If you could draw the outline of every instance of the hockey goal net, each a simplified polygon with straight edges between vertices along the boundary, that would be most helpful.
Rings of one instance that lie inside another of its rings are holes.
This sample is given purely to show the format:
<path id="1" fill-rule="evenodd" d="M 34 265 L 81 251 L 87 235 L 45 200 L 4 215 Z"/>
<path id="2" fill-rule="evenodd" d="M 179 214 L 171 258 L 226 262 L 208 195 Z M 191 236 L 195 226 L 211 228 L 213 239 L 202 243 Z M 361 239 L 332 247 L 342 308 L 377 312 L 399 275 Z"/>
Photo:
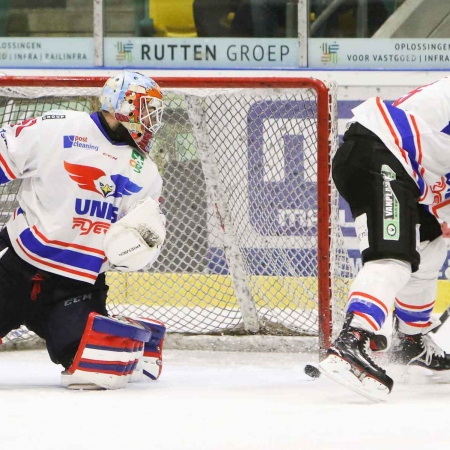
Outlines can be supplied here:
<path id="1" fill-rule="evenodd" d="M 109 272 L 107 277 L 110 288 L 108 307 L 112 313 L 153 317 L 166 323 L 169 333 L 188 334 L 250 334 L 319 336 L 320 349 L 327 346 L 332 335 L 332 325 L 341 323 L 342 310 L 352 273 L 339 224 L 338 198 L 330 180 L 330 159 L 337 146 L 336 85 L 309 78 L 156 78 L 165 94 L 165 125 L 158 135 L 152 148 L 152 158 L 157 164 L 164 181 L 162 207 L 168 219 L 168 237 L 162 254 L 150 271 L 133 273 Z M 37 116 L 51 109 L 98 110 L 98 96 L 106 77 L 0 77 L 0 126 Z M 15 182 L 0 188 L 1 228 L 15 206 L 19 184 Z M 32 334 L 23 328 L 9 334 L 5 342 L 27 341 Z"/>

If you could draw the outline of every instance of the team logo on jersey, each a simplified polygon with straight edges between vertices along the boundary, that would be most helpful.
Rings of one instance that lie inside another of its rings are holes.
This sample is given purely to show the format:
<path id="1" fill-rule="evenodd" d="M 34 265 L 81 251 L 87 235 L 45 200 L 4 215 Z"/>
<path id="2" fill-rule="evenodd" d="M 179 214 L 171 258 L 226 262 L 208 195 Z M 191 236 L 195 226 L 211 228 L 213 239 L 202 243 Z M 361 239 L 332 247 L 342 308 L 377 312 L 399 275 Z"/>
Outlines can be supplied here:
<path id="1" fill-rule="evenodd" d="M 437 182 L 432 185 L 430 189 L 433 194 L 433 204 L 438 204 L 442 202 L 443 200 L 444 191 L 447 187 L 447 184 L 450 180 L 449 175 L 448 173 L 445 177 L 441 177 L 441 179 Z M 448 198 L 448 189 L 447 191 L 444 198 Z"/>
<path id="2" fill-rule="evenodd" d="M 31 119 L 26 119 L 16 124 L 10 124 L 11 127 L 17 127 L 15 131 L 15 137 L 18 137 L 22 131 L 26 128 L 31 126 L 37 123 L 37 119 L 35 118 L 29 118 Z"/>
<path id="3" fill-rule="evenodd" d="M 78 184 L 81 189 L 96 192 L 105 197 L 112 197 L 119 198 L 126 195 L 131 195 L 140 191 L 143 188 L 132 182 L 129 178 L 119 174 L 108 176 L 100 169 L 93 167 L 69 163 L 64 160 L 64 166 L 70 177 L 73 180 Z"/>
<path id="4" fill-rule="evenodd" d="M 80 235 L 85 235 L 90 233 L 99 234 L 106 233 L 110 226 L 110 223 L 106 222 L 100 222 L 102 221 L 95 222 L 89 219 L 84 218 L 80 218 L 76 217 L 78 218 L 73 218 L 73 224 L 72 228 L 80 228 Z"/>

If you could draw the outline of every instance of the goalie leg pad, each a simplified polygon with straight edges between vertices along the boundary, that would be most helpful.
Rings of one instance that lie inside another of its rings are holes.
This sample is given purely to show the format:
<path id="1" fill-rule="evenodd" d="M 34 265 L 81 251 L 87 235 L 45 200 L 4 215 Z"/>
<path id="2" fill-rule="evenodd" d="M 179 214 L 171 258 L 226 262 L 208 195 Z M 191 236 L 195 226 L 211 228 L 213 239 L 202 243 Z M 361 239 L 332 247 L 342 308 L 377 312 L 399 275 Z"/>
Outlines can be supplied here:
<path id="1" fill-rule="evenodd" d="M 137 320 L 143 325 L 147 327 L 151 330 L 151 337 L 149 341 L 144 344 L 144 349 L 143 356 L 140 362 L 142 366 L 143 374 L 153 380 L 158 379 L 161 374 L 163 361 L 162 354 L 163 346 L 166 330 L 165 325 L 161 322 L 154 319 L 150 319 L 138 318 Z"/>
<path id="2" fill-rule="evenodd" d="M 67 372 L 73 376 L 79 387 L 81 379 L 85 381 L 86 385 L 94 385 L 107 389 L 117 389 L 125 387 L 132 375 L 144 350 L 144 344 L 151 339 L 151 331 L 145 326 L 136 321 L 124 320 L 120 318 L 105 317 L 93 312 L 89 316 L 84 333 L 74 360 Z M 70 382 L 66 373 L 63 384 L 70 388 Z"/>
<path id="3" fill-rule="evenodd" d="M 137 365 L 131 376 L 130 382 L 137 382 L 142 381 L 144 375 L 152 380 L 157 380 L 161 374 L 162 370 L 162 354 L 163 346 L 166 330 L 166 326 L 161 322 L 155 319 L 149 318 L 140 318 L 134 319 L 124 316 L 113 316 L 119 318 L 123 321 L 127 321 L 131 323 L 138 323 L 146 329 L 151 332 L 151 336 L 149 340 L 145 342 Z"/>

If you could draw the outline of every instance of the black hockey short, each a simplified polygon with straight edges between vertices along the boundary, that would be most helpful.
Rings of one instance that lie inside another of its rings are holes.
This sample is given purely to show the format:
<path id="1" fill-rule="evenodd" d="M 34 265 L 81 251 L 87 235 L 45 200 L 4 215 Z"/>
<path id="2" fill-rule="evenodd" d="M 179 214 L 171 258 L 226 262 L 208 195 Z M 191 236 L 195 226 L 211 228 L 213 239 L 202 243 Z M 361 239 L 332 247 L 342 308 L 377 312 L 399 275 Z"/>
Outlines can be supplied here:
<path id="1" fill-rule="evenodd" d="M 103 315 L 107 315 L 106 308 L 107 288 L 104 274 L 100 275 L 94 285 L 42 271 L 22 260 L 13 249 L 7 232 L 4 228 L 0 233 L 0 250 L 8 247 L 7 251 L 0 259 L 0 336 L 3 337 L 12 330 L 24 325 L 45 340 L 50 357 L 54 363 L 61 364 L 66 368 L 70 365 L 79 345 L 89 314 L 94 311 Z"/>
<path id="2" fill-rule="evenodd" d="M 433 240 L 442 234 L 440 225 L 436 218 L 418 203 L 420 193 L 416 184 L 407 173 L 400 162 L 375 134 L 360 124 L 356 123 L 351 125 L 344 135 L 344 141 L 337 151 L 332 163 L 332 176 L 338 191 L 349 204 L 353 216 L 358 225 L 364 224 L 356 229 L 362 244 L 362 262 L 390 258 L 411 262 L 413 272 L 417 270 L 420 263 L 420 256 L 417 243 L 429 240 Z"/>

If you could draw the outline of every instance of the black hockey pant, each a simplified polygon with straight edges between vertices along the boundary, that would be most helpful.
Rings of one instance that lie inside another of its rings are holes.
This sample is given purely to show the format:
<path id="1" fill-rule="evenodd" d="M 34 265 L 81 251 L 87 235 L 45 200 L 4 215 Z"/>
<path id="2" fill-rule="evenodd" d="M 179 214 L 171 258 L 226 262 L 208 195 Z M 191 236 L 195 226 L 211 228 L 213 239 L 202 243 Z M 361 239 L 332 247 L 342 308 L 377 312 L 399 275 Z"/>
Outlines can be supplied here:
<path id="1" fill-rule="evenodd" d="M 369 246 L 362 251 L 362 258 L 364 263 L 369 261 L 390 258 L 411 262 L 413 272 L 417 270 L 420 263 L 420 255 L 418 251 L 418 241 L 432 241 L 442 234 L 441 228 L 436 218 L 419 203 L 419 189 L 400 162 L 376 135 L 359 123 L 353 123 L 344 135 L 344 141 L 334 156 L 332 167 L 333 180 L 340 194 L 348 202 L 354 218 L 365 215 L 367 223 L 368 240 Z M 399 222 L 395 229 L 397 235 L 394 239 L 386 234 L 387 218 L 391 212 L 388 202 L 393 196 L 398 204 L 395 213 Z M 387 169 L 393 174 L 393 180 L 387 183 L 382 172 Z"/>
<path id="2" fill-rule="evenodd" d="M 18 329 L 22 324 L 45 340 L 51 360 L 57 364 L 62 364 L 65 368 L 69 367 L 80 343 L 89 314 L 94 311 L 106 315 L 106 300 L 108 288 L 105 282 L 105 275 L 101 274 L 94 285 L 42 271 L 22 260 L 13 249 L 7 232 L 4 228 L 0 233 L 0 251 L 8 247 L 7 251 L 0 259 L 0 336 L 4 338 L 11 330 Z"/>

